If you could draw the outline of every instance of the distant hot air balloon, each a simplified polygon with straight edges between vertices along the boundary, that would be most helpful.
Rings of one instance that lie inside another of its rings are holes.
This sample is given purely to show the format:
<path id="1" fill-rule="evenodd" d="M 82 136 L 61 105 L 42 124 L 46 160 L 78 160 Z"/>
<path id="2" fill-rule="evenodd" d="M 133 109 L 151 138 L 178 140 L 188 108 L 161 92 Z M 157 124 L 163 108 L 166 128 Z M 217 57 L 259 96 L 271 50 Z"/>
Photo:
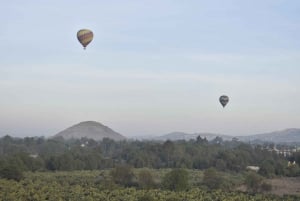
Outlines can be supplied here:
<path id="1" fill-rule="evenodd" d="M 221 95 L 223 96 L 220 96 L 219 100 L 222 106 L 225 107 L 229 101 L 229 97 L 225 95 Z"/>
<path id="2" fill-rule="evenodd" d="M 90 30 L 86 29 L 82 29 L 77 32 L 77 37 L 79 41 L 82 45 L 84 48 L 85 49 L 88 44 L 93 40 L 93 32 Z"/>

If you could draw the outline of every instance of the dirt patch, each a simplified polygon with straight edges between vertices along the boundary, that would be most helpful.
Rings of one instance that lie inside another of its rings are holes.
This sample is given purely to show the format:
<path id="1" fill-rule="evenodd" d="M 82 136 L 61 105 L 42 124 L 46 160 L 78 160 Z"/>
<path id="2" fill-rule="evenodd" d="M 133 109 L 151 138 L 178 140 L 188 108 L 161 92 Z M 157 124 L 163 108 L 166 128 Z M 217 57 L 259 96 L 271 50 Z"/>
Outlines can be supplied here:
<path id="1" fill-rule="evenodd" d="M 279 177 L 281 178 L 268 179 L 264 181 L 272 186 L 272 190 L 264 193 L 277 195 L 281 196 L 286 195 L 296 195 L 300 196 L 300 177 Z M 238 191 L 244 192 L 247 192 L 247 188 L 246 185 L 242 185 L 238 187 L 235 189 Z"/>
<path id="2" fill-rule="evenodd" d="M 286 194 L 289 195 L 300 195 L 300 177 L 282 177 L 280 178 L 268 179 L 267 182 L 268 183 L 272 185 L 272 189 L 270 192 L 271 194 L 282 195 Z"/>

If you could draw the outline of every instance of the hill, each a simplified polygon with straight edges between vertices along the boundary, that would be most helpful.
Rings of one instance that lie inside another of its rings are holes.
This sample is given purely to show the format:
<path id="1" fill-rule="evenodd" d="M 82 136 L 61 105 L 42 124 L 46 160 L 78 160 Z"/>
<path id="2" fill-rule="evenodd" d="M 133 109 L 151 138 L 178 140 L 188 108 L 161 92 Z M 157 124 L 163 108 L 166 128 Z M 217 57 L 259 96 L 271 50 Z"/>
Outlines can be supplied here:
<path id="1" fill-rule="evenodd" d="M 281 143 L 287 143 L 300 142 L 300 129 L 294 128 L 290 128 L 284 130 L 267 133 L 253 135 L 245 136 L 238 136 L 237 138 L 242 141 L 253 141 L 257 140 L 266 142 Z"/>
<path id="2" fill-rule="evenodd" d="M 86 122 L 81 122 L 66 129 L 60 132 L 53 137 L 62 137 L 65 139 L 79 139 L 84 137 L 96 140 L 101 140 L 104 138 L 109 138 L 117 141 L 126 139 L 125 137 L 118 133 L 114 131 L 110 128 L 98 122 L 92 121 L 84 121 Z"/>
<path id="3" fill-rule="evenodd" d="M 248 142 L 254 142 L 258 141 L 263 142 L 284 143 L 299 143 L 300 141 L 300 129 L 292 128 L 288 129 L 286 129 L 281 131 L 277 131 L 268 133 L 259 134 L 244 136 L 232 136 L 220 134 L 208 133 L 198 133 L 190 134 L 182 132 L 174 132 L 167 134 L 159 136 L 151 137 L 152 136 L 145 137 L 147 136 L 137 138 L 137 139 L 144 140 L 155 140 L 160 141 L 173 140 L 171 141 L 180 140 L 187 140 L 196 139 L 199 135 L 203 138 L 205 138 L 210 141 L 211 140 L 218 136 L 223 138 L 223 140 L 232 140 L 234 137 L 241 141 Z"/>

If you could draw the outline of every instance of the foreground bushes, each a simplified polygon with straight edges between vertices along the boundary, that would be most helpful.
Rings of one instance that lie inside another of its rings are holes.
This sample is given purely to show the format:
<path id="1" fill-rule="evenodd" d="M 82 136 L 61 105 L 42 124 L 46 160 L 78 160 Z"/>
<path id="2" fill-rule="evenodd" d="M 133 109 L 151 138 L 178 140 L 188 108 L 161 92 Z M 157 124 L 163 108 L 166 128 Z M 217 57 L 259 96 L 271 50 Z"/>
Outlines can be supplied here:
<path id="1" fill-rule="evenodd" d="M 183 190 L 174 191 L 159 188 L 155 189 L 150 189 L 126 188 L 116 184 L 108 183 L 107 177 L 112 177 L 108 170 L 106 173 L 95 171 L 77 171 L 75 172 L 61 172 L 51 173 L 47 172 L 43 173 L 26 173 L 24 179 L 18 182 L 12 180 L 0 179 L 0 200 L 11 201 L 38 201 L 42 200 L 59 201 L 71 200 L 74 201 L 80 200 L 91 201 L 97 200 L 102 201 L 182 201 L 206 201 L 210 200 L 243 201 L 265 201 L 278 201 L 282 200 L 289 201 L 299 201 L 300 197 L 294 196 L 278 197 L 273 195 L 255 194 L 251 194 L 233 191 L 217 190 L 206 190 L 202 188 L 193 187 Z M 180 169 L 167 172 L 163 178 L 168 178 L 171 174 L 173 179 L 179 178 L 178 175 L 185 175 L 186 173 Z M 143 175 L 147 175 L 151 172 L 138 171 Z M 166 170 L 160 170 L 158 173 L 164 172 Z M 129 168 L 129 174 L 131 171 Z M 146 179 L 151 182 L 153 181 Z"/>
<path id="2" fill-rule="evenodd" d="M 130 188 L 109 190 L 101 190 L 94 186 L 60 184 L 54 181 L 46 184 L 41 181 L 30 182 L 30 181 L 17 182 L 5 180 L 0 180 L 0 200 L 13 201 L 19 200 L 26 201 L 33 201 L 48 200 L 52 201 L 77 200 L 94 201 L 92 200 L 111 201 L 165 201 L 167 200 L 172 201 L 181 201 L 185 200 L 194 201 L 220 200 L 235 201 L 265 201 L 263 200 L 272 201 L 279 201 L 284 199 L 283 198 L 267 195 L 257 194 L 253 195 L 237 192 L 227 192 L 218 190 L 214 191 L 207 191 L 197 188 L 186 191 L 182 191 L 176 192 L 172 191 L 155 189 L 149 190 L 138 190 L 134 188 Z M 296 201 L 300 198 L 290 196 L 284 198 L 285 201 Z"/>

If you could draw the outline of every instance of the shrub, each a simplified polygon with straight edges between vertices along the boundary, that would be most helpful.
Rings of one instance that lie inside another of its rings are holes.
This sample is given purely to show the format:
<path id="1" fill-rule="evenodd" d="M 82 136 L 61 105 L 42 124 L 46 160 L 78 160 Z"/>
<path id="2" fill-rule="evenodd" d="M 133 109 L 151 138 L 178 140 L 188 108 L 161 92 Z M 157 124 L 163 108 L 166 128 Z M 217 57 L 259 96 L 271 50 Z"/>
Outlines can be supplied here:
<path id="1" fill-rule="evenodd" d="M 174 191 L 179 191 L 186 190 L 188 187 L 188 173 L 186 170 L 182 169 L 174 169 L 166 174 L 163 178 L 162 185 L 163 188 L 166 189 Z"/>
<path id="2" fill-rule="evenodd" d="M 245 181 L 245 183 L 247 187 L 247 189 L 253 192 L 258 192 L 260 189 L 263 179 L 261 176 L 256 173 L 252 172 L 251 172 L 246 176 Z"/>
<path id="3" fill-rule="evenodd" d="M 133 185 L 133 182 L 134 174 L 131 166 L 125 165 L 120 165 L 122 166 L 118 166 L 112 170 L 111 171 L 110 173 L 112 177 L 112 180 L 117 184 L 122 185 L 126 187 L 129 187 Z"/>
<path id="4" fill-rule="evenodd" d="M 8 165 L 4 167 L 0 170 L 0 177 L 3 178 L 11 180 L 20 181 L 22 178 L 23 180 L 23 171 L 22 173 L 21 169 L 14 165 Z"/>
<path id="5" fill-rule="evenodd" d="M 138 183 L 141 188 L 148 189 L 153 188 L 155 185 L 155 183 L 152 175 L 150 171 L 148 170 L 141 170 L 139 174 L 138 175 Z"/>
<path id="6" fill-rule="evenodd" d="M 220 188 L 221 184 L 223 183 L 223 179 L 222 178 L 217 172 L 214 168 L 210 168 L 204 171 L 203 182 L 204 185 L 211 189 L 216 189 Z"/>
<path id="7" fill-rule="evenodd" d="M 143 195 L 139 197 L 138 196 L 138 201 L 155 201 L 155 199 L 150 195 L 148 194 L 144 194 L 146 195 Z"/>

